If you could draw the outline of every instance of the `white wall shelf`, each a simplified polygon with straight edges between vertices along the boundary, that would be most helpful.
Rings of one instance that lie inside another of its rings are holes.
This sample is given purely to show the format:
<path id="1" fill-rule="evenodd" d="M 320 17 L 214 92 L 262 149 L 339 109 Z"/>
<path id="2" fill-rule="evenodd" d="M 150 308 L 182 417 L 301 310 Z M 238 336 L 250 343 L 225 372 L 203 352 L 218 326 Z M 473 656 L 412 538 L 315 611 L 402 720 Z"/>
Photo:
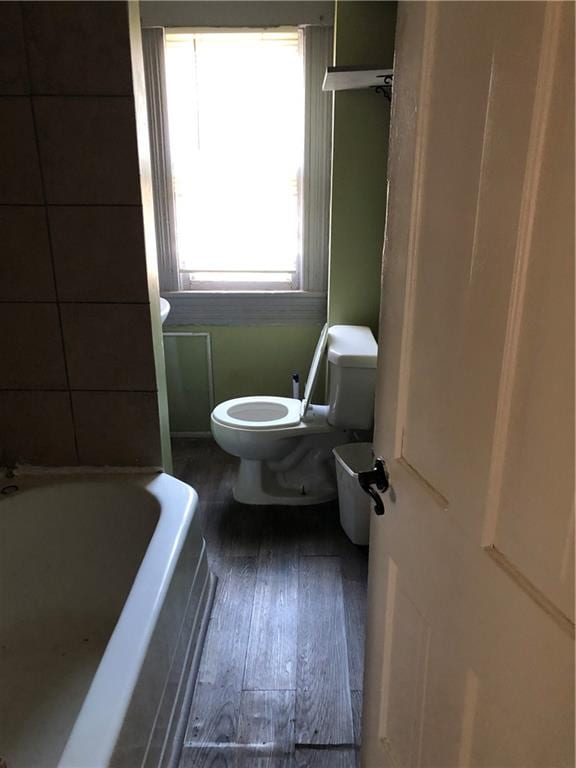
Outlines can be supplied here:
<path id="1" fill-rule="evenodd" d="M 323 87 L 323 91 L 334 91 L 373 88 L 382 92 L 391 91 L 393 83 L 393 69 L 369 69 L 361 67 L 328 67 L 324 78 Z"/>

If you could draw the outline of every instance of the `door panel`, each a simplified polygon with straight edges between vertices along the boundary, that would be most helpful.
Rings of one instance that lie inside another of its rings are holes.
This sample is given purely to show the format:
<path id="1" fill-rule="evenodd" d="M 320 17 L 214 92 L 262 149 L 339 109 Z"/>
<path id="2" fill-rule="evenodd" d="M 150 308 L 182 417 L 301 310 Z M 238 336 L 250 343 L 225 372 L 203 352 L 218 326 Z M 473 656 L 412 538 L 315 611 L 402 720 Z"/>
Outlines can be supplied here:
<path id="1" fill-rule="evenodd" d="M 573 493 L 564 478 L 569 477 L 574 467 L 573 432 L 574 417 L 573 396 L 574 391 L 573 358 L 574 337 L 570 309 L 574 291 L 574 253 L 564 245 L 573 237 L 573 191 L 569 174 L 564 172 L 566 167 L 574 168 L 574 78 L 554 76 L 555 71 L 569 71 L 572 59 L 570 44 L 571 30 L 567 24 L 557 28 L 558 44 L 549 61 L 550 80 L 545 97 L 550 100 L 546 123 L 542 128 L 542 151 L 534 202 L 533 229 L 517 291 L 518 295 L 515 337 L 508 346 L 505 365 L 516 368 L 513 381 L 508 384 L 511 390 L 506 418 L 509 423 L 502 460 L 502 486 L 495 523 L 494 546 L 563 612 L 574 620 Z M 550 253 L 561 254 L 551 265 Z"/>
<path id="2" fill-rule="evenodd" d="M 407 322 L 411 327 L 410 353 L 405 360 L 407 393 L 402 455 L 438 492 L 459 508 L 457 522 L 477 533 L 482 522 L 480 511 L 488 479 L 494 420 L 514 259 L 538 57 L 527 58 L 521 54 L 542 37 L 544 9 L 540 2 L 523 5 L 523 23 L 520 27 L 493 3 L 472 3 L 460 12 L 456 26 L 451 5 L 439 4 L 436 17 L 427 23 L 435 26 L 433 63 L 426 75 L 430 89 L 428 119 L 423 131 L 425 163 L 420 181 L 424 201 L 417 227 L 419 247 L 414 250 L 414 312 Z M 473 483 L 479 492 L 469 499 L 468 489 Z M 489 32 L 498 27 L 497 39 L 489 39 Z M 474 445 L 470 445 L 470 429 L 475 435 Z"/>
<path id="3" fill-rule="evenodd" d="M 397 564 L 389 557 L 386 584 L 386 625 L 384 641 L 382 674 L 384 687 L 388 695 L 382 699 L 380 706 L 380 739 L 393 746 L 393 753 L 399 766 L 417 764 L 418 756 L 413 750 L 418 749 L 422 724 L 422 714 L 430 636 L 429 625 L 403 590 L 403 585 L 399 583 Z M 390 685 L 385 684 L 389 679 Z"/>
<path id="4" fill-rule="evenodd" d="M 568 766 L 573 764 L 573 473 L 574 308 L 573 303 L 573 6 L 568 3 L 453 3 L 400 3 L 389 163 L 389 201 L 383 270 L 375 451 L 387 459 L 392 483 L 384 518 L 372 517 L 362 765 L 366 768 L 385 766 L 477 766 Z"/>
<path id="5" fill-rule="evenodd" d="M 484 765 L 501 768 L 537 765 L 545 767 L 572 765 L 572 665 L 573 643 L 570 632 L 548 617 L 539 604 L 499 564 L 469 540 L 442 509 L 431 504 L 428 489 L 400 464 L 393 475 L 396 503 L 388 502 L 386 526 L 373 519 L 370 565 L 368 650 L 366 671 L 364 765 L 373 768 L 383 765 L 465 766 Z M 395 663 L 394 648 L 414 648 L 414 623 L 405 620 L 395 606 L 408 600 L 430 637 L 428 655 L 422 662 L 413 654 L 414 664 Z M 404 695 L 403 689 L 414 690 L 417 685 L 423 692 L 421 729 L 412 727 L 418 711 L 391 731 L 385 724 L 394 702 Z M 391 560 L 394 564 L 396 600 L 389 606 L 390 589 L 377 582 L 380 564 L 389 573 Z M 383 612 L 385 619 L 380 638 L 374 636 L 374 615 Z M 386 663 L 387 639 L 392 633 L 390 660 Z M 400 759 L 409 752 L 415 758 L 409 763 Z M 396 759 L 384 757 L 389 751 Z M 414 676 L 423 675 L 415 684 Z"/>

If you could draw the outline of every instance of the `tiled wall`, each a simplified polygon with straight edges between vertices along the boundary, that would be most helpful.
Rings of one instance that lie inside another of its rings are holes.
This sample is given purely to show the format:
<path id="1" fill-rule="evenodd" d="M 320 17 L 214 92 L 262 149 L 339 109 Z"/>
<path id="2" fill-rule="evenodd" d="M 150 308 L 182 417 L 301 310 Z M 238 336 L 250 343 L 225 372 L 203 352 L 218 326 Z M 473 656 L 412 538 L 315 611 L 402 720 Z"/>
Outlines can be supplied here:
<path id="1" fill-rule="evenodd" d="M 161 464 L 158 407 L 146 268 L 127 10 L 125 2 L 2 2 L 0 12 L 0 464 L 19 462 L 47 465 L 157 465 Z"/>

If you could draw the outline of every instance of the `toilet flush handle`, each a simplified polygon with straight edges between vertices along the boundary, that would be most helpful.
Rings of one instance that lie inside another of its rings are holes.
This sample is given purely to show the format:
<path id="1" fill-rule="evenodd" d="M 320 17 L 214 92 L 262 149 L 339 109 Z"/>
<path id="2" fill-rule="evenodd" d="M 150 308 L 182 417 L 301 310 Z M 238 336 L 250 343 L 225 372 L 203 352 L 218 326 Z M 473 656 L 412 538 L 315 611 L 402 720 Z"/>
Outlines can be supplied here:
<path id="1" fill-rule="evenodd" d="M 381 496 L 378 492 L 379 491 L 383 493 L 387 491 L 389 487 L 389 473 L 385 461 L 381 458 L 377 458 L 372 470 L 358 473 L 358 481 L 361 487 L 374 501 L 374 510 L 377 515 L 383 515 L 385 511 L 384 505 Z M 374 489 L 374 484 L 378 490 Z"/>

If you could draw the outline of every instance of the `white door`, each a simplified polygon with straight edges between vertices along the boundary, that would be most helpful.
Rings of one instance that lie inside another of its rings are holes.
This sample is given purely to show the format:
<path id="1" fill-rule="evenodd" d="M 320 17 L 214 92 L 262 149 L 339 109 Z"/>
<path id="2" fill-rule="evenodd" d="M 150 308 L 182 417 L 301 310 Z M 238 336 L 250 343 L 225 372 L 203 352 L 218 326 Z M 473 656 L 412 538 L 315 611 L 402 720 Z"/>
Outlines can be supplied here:
<path id="1" fill-rule="evenodd" d="M 372 516 L 362 766 L 509 767 L 555 768 L 574 765 L 573 661 L 574 289 L 574 151 L 574 5 L 569 2 L 413 2 L 399 5 L 389 171 L 390 187 L 384 258 L 375 449 L 388 463 L 393 488 L 385 497 L 385 517 Z"/>

